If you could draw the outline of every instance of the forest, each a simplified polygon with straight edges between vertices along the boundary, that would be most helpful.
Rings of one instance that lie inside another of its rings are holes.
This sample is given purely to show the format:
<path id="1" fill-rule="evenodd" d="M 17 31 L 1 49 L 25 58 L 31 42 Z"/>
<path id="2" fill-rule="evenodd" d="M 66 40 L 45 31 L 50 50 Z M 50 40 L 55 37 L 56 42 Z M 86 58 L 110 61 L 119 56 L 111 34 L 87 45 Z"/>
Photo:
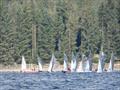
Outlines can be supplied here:
<path id="1" fill-rule="evenodd" d="M 63 61 L 63 57 L 64 53 L 66 53 L 70 62 L 72 52 L 76 54 L 78 53 L 79 58 L 81 58 L 81 54 L 85 53 L 86 57 L 90 51 L 93 55 L 95 54 L 99 54 L 101 50 L 104 51 L 107 56 L 107 60 L 105 61 L 109 60 L 110 56 L 112 52 L 114 53 L 116 57 L 120 58 L 120 0 L 0 0 L 0 64 L 9 65 L 17 64 L 21 63 L 21 56 L 24 55 L 26 59 L 27 63 L 37 63 L 37 58 L 38 56 L 45 62 L 51 61 L 50 60 L 52 53 L 54 53 L 58 61 Z"/>

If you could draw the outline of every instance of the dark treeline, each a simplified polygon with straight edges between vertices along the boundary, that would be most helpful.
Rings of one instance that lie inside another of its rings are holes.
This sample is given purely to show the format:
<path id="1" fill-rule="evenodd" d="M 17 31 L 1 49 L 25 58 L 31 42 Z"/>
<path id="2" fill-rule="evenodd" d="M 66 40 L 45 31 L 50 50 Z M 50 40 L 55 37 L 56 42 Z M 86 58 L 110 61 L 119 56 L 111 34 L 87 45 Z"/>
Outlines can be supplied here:
<path id="1" fill-rule="evenodd" d="M 71 53 L 74 52 L 85 53 L 86 55 L 90 51 L 94 54 L 99 54 L 100 50 L 103 49 L 103 51 L 107 54 L 108 58 L 111 53 L 113 51 L 118 58 L 120 55 L 120 0 L 0 0 L 0 63 L 5 64 L 11 64 L 20 63 L 21 61 L 21 56 L 24 55 L 27 60 L 28 63 L 35 63 L 37 62 L 36 57 L 39 56 L 45 61 L 50 60 L 52 53 L 55 53 L 55 55 L 59 61 L 63 59 L 63 53 L 66 52 L 70 60 L 71 56 Z"/>

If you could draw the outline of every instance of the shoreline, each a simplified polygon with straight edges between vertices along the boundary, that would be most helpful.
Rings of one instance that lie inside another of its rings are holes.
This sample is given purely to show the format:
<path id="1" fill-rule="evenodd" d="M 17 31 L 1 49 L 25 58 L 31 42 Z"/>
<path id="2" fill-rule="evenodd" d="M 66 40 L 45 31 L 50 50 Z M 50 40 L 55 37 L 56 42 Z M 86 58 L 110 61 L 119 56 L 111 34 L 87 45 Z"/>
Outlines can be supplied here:
<path id="1" fill-rule="evenodd" d="M 22 72 L 19 70 L 0 70 L 0 73 L 6 72 L 10 72 L 23 73 L 36 73 L 41 72 L 39 71 L 26 71 Z M 120 72 L 120 70 L 113 70 L 113 72 Z M 89 72 L 74 72 L 77 73 L 87 73 Z M 103 72 L 110 73 L 112 72 L 103 71 Z M 55 72 L 63 72 L 61 71 L 52 71 Z M 93 72 L 96 72 L 97 74 L 97 71 L 92 71 L 89 73 Z M 40 71 L 42 72 L 47 72 L 49 71 Z M 66 72 L 69 73 L 74 73 L 72 72 Z M 49 73 L 51 73 L 50 71 Z"/>
<path id="2" fill-rule="evenodd" d="M 0 72 L 21 72 L 21 65 L 19 64 L 16 66 L 6 66 L 0 65 Z M 32 64 L 27 64 L 27 70 L 24 71 L 26 72 L 39 72 L 38 65 Z M 63 65 L 58 64 L 54 66 L 56 67 L 52 70 L 57 71 L 62 71 L 63 69 Z M 114 66 L 114 71 L 120 71 L 120 64 L 119 63 L 115 63 Z M 48 66 L 48 64 L 44 64 L 46 65 L 43 65 L 43 70 L 41 71 L 45 72 L 48 71 L 49 64 Z M 97 68 L 97 64 L 93 63 L 92 69 L 93 73 Z M 107 70 L 108 66 L 108 64 L 105 64 L 105 65 L 104 69 Z"/>

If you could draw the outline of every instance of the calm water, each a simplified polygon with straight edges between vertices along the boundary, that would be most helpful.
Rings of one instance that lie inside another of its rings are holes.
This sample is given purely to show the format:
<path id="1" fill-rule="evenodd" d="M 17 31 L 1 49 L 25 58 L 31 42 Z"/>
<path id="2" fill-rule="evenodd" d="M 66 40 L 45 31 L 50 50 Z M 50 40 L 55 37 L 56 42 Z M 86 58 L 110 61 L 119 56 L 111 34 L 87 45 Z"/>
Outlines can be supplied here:
<path id="1" fill-rule="evenodd" d="M 104 73 L 99 74 L 97 73 L 70 73 L 54 72 L 50 73 L 46 72 L 32 73 L 25 73 L 7 72 L 0 72 L 0 90 L 120 90 L 120 72 Z"/>

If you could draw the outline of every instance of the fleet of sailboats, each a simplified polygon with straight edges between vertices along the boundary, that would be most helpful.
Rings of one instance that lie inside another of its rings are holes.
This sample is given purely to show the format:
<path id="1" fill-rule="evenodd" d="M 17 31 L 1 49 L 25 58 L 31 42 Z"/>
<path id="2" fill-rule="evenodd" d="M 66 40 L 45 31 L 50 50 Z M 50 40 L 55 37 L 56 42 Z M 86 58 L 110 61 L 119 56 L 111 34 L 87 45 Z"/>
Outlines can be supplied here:
<path id="1" fill-rule="evenodd" d="M 78 64 L 77 60 L 77 56 L 74 55 L 74 53 L 72 53 L 71 66 L 70 71 L 73 72 L 92 72 L 92 55 L 90 52 L 87 58 L 84 53 L 83 55 L 82 53 L 82 59 L 78 65 L 77 62 Z M 101 51 L 99 56 L 98 65 L 97 72 L 100 73 L 104 72 L 104 68 L 105 62 L 106 57 L 103 51 Z M 49 65 L 48 70 L 48 72 L 52 72 L 54 70 L 54 66 L 55 66 L 57 58 L 56 60 L 55 56 L 53 52 Z M 108 72 L 112 72 L 114 69 L 114 63 L 115 57 L 114 59 L 114 55 L 112 52 L 111 57 L 109 64 L 107 72 L 108 70 Z M 64 56 L 63 63 L 64 61 L 63 66 L 63 71 L 67 72 L 68 71 L 69 71 L 68 63 L 68 59 L 66 53 L 64 53 Z M 23 72 L 27 71 L 27 66 L 26 61 L 24 56 L 22 56 L 21 67 L 21 71 Z M 38 71 L 43 71 L 42 62 L 40 57 L 36 58 L 38 59 Z"/>

